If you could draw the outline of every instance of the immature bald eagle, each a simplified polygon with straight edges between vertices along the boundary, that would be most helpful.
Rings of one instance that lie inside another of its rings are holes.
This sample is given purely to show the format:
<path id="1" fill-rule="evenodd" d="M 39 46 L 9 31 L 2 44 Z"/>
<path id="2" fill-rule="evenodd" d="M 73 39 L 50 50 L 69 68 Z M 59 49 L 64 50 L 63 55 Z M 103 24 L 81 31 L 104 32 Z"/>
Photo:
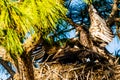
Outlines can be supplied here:
<path id="1" fill-rule="evenodd" d="M 91 37 L 92 35 L 93 40 L 97 41 L 102 42 L 108 43 L 111 42 L 111 41 L 113 37 L 111 30 L 109 29 L 104 19 L 103 19 L 98 15 L 97 11 L 94 7 L 93 5 L 90 5 L 88 10 L 89 12 L 90 19 L 91 23 L 89 30 Z"/>

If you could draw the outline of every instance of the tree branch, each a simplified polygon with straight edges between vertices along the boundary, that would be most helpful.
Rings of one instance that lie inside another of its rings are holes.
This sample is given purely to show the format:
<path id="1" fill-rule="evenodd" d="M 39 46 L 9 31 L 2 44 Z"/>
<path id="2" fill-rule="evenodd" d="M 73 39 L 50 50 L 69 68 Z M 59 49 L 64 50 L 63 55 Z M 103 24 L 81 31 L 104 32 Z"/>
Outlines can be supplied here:
<path id="1" fill-rule="evenodd" d="M 116 22 L 120 22 L 120 18 L 116 18 L 114 19 Z"/>
<path id="2" fill-rule="evenodd" d="M 111 25 L 114 21 L 115 16 L 116 18 L 116 14 L 118 10 L 118 6 L 117 8 L 118 4 L 118 1 L 120 0 L 114 0 L 114 2 L 112 6 L 112 10 L 107 20 L 108 25 Z"/>
<path id="3" fill-rule="evenodd" d="M 13 75 L 14 77 L 15 71 L 11 70 L 13 69 L 8 65 L 8 62 L 1 59 L 0 58 L 0 62 L 9 73 L 12 77 Z"/>

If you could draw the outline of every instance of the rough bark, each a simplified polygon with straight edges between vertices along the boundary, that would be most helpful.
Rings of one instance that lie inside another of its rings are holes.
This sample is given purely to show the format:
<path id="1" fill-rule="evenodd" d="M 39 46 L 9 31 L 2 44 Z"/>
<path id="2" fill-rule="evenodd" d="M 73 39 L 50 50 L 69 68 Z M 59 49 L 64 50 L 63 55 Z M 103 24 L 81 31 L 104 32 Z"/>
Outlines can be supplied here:
<path id="1" fill-rule="evenodd" d="M 23 79 L 21 80 L 34 80 L 34 72 L 32 62 L 32 60 L 31 60 L 29 55 L 27 54 L 22 54 L 20 63 L 19 67 L 23 67 L 19 69 L 21 69 L 20 72 L 21 76 L 25 76 L 21 78 Z"/>
<path id="2" fill-rule="evenodd" d="M 22 56 L 17 58 L 18 60 L 18 68 L 16 74 L 14 75 L 14 79 L 17 80 L 35 80 L 34 77 L 34 72 L 32 62 L 29 55 L 27 54 L 22 53 L 24 54 L 20 55 Z"/>

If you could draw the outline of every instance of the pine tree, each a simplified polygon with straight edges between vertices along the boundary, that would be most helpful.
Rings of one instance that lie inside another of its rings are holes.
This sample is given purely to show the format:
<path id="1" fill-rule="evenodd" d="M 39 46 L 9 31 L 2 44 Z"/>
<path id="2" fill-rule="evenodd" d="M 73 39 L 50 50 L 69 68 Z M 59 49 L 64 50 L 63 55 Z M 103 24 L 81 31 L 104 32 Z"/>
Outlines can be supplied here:
<path id="1" fill-rule="evenodd" d="M 21 76 L 20 79 L 22 79 L 23 74 L 24 76 L 24 80 L 34 80 L 34 76 L 33 71 L 32 62 L 30 58 L 31 58 L 29 52 L 40 40 L 42 38 L 46 38 L 46 37 L 50 32 L 56 28 L 56 24 L 59 19 L 65 18 L 65 17 L 67 10 L 68 9 L 65 9 L 63 5 L 63 1 L 61 0 L 23 0 L 16 1 L 10 0 L 0 0 L 0 46 L 4 47 L 5 48 L 7 52 L 5 55 L 9 56 L 9 60 L 14 61 L 14 63 L 17 68 L 17 70 Z M 25 39 L 25 35 L 29 32 L 31 36 Z M 25 42 L 22 41 L 25 40 Z M 11 59 L 12 57 L 12 60 Z"/>

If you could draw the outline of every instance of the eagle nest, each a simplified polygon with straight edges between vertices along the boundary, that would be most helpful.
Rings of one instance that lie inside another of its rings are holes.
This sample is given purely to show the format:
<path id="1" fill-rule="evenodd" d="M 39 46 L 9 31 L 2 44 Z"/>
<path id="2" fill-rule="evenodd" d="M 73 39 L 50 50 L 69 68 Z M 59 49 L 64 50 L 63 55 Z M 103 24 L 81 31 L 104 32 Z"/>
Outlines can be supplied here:
<path id="1" fill-rule="evenodd" d="M 71 51 L 67 49 L 69 51 L 62 52 L 65 54 L 58 57 L 56 57 L 51 61 L 47 61 L 39 64 L 40 66 L 40 68 L 39 69 L 35 68 L 35 72 L 34 72 L 37 77 L 35 80 L 119 80 L 120 78 L 120 65 L 118 64 L 119 58 L 116 58 L 112 59 L 113 61 L 112 65 L 108 60 L 101 56 L 95 53 L 88 50 L 73 50 Z M 61 52 L 60 54 L 62 54 Z"/>

